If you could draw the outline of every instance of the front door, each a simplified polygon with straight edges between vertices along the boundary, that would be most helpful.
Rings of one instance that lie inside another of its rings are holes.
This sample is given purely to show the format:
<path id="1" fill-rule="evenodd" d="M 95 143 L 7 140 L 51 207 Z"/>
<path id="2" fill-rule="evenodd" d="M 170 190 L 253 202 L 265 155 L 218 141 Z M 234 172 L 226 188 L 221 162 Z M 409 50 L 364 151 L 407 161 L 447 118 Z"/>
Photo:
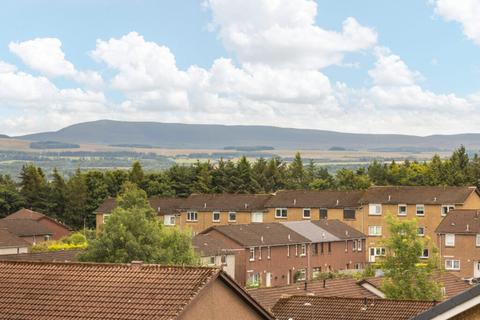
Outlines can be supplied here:
<path id="1" fill-rule="evenodd" d="M 474 261 L 474 278 L 480 278 L 480 261 Z"/>
<path id="2" fill-rule="evenodd" d="M 271 287 L 271 280 L 272 276 L 270 272 L 267 272 L 266 275 L 266 287 Z"/>
<path id="3" fill-rule="evenodd" d="M 375 262 L 375 248 L 369 248 L 369 262 Z"/>

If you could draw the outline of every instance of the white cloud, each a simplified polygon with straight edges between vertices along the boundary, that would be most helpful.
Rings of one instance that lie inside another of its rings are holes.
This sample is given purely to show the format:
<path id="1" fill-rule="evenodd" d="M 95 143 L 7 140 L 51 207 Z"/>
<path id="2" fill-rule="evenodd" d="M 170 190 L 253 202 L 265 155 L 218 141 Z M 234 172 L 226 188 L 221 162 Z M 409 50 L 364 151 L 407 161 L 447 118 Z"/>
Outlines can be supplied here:
<path id="1" fill-rule="evenodd" d="M 219 30 L 219 36 L 227 48 L 234 52 L 243 63 L 259 63 L 279 67 L 318 69 L 334 64 L 341 64 L 344 54 L 350 52 L 354 52 L 370 48 L 377 40 L 377 33 L 372 29 L 361 25 L 352 17 L 347 18 L 343 23 L 343 27 L 341 32 L 325 30 L 315 24 L 315 19 L 317 12 L 317 4 L 310 0 L 291 0 L 287 1 L 275 0 L 245 0 L 241 1 L 221 0 L 208 0 L 204 3 L 213 11 L 213 23 Z"/>
<path id="2" fill-rule="evenodd" d="M 480 1 L 476 0 L 434 0 L 435 8 L 436 13 L 444 18 L 448 21 L 455 21 L 462 24 L 464 34 L 480 46 Z"/>
<path id="3" fill-rule="evenodd" d="M 58 77 L 60 76 L 69 77 L 80 83 L 93 87 L 100 87 L 104 81 L 98 73 L 91 71 L 78 71 L 72 63 L 66 59 L 61 47 L 61 41 L 56 38 L 36 38 L 36 39 L 20 42 L 10 42 L 9 47 L 10 51 L 18 56 L 30 68 L 39 72 L 48 77 Z"/>

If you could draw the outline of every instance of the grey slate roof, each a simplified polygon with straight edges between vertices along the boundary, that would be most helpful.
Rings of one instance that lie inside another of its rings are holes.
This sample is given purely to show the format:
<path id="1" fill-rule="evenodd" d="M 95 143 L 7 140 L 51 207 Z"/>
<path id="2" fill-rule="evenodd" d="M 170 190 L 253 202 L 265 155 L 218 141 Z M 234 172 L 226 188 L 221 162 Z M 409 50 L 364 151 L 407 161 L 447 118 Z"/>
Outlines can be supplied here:
<path id="1" fill-rule="evenodd" d="M 291 229 L 310 240 L 310 241 L 315 243 L 320 242 L 327 242 L 338 241 L 341 239 L 336 236 L 321 228 L 315 224 L 310 221 L 289 221 L 287 222 L 282 222 L 282 224 Z"/>

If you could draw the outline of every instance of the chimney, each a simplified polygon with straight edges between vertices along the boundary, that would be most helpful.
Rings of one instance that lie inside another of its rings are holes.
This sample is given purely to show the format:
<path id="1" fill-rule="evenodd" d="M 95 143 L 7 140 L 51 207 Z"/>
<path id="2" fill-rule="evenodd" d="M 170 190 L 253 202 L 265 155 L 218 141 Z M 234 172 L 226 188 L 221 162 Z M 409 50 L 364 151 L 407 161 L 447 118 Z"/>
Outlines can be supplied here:
<path id="1" fill-rule="evenodd" d="M 143 261 L 137 260 L 135 260 L 131 262 L 130 265 L 131 268 L 136 270 L 137 269 L 141 269 L 143 265 Z"/>

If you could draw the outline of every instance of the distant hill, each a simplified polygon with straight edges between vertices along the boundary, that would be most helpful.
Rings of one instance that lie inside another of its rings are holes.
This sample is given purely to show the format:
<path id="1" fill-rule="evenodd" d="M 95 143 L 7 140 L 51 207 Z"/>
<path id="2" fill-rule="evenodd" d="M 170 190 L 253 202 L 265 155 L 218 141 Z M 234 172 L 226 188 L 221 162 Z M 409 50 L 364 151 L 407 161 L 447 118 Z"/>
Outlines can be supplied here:
<path id="1" fill-rule="evenodd" d="M 0 134 L 0 139 L 6 139 L 10 138 L 8 135 Z"/>
<path id="2" fill-rule="evenodd" d="M 480 149 L 480 134 L 435 135 L 423 137 L 410 135 L 384 134 L 360 134 L 308 129 L 297 129 L 268 126 L 239 126 L 188 124 L 184 124 L 149 122 L 128 122 L 105 120 L 81 123 L 70 126 L 55 132 L 47 132 L 20 136 L 15 138 L 31 141 L 53 141 L 82 144 L 121 145 L 149 145 L 170 148 L 195 149 L 210 148 L 221 149 L 227 146 L 269 146 L 276 149 L 314 149 L 327 150 L 333 147 L 359 150 L 387 148 L 393 150 L 411 149 L 419 151 L 424 150 L 451 150 L 462 144 L 471 149 Z"/>
<path id="3" fill-rule="evenodd" d="M 30 148 L 35 149 L 69 149 L 80 148 L 80 146 L 81 145 L 64 142 L 52 141 L 35 141 L 30 143 Z"/>

